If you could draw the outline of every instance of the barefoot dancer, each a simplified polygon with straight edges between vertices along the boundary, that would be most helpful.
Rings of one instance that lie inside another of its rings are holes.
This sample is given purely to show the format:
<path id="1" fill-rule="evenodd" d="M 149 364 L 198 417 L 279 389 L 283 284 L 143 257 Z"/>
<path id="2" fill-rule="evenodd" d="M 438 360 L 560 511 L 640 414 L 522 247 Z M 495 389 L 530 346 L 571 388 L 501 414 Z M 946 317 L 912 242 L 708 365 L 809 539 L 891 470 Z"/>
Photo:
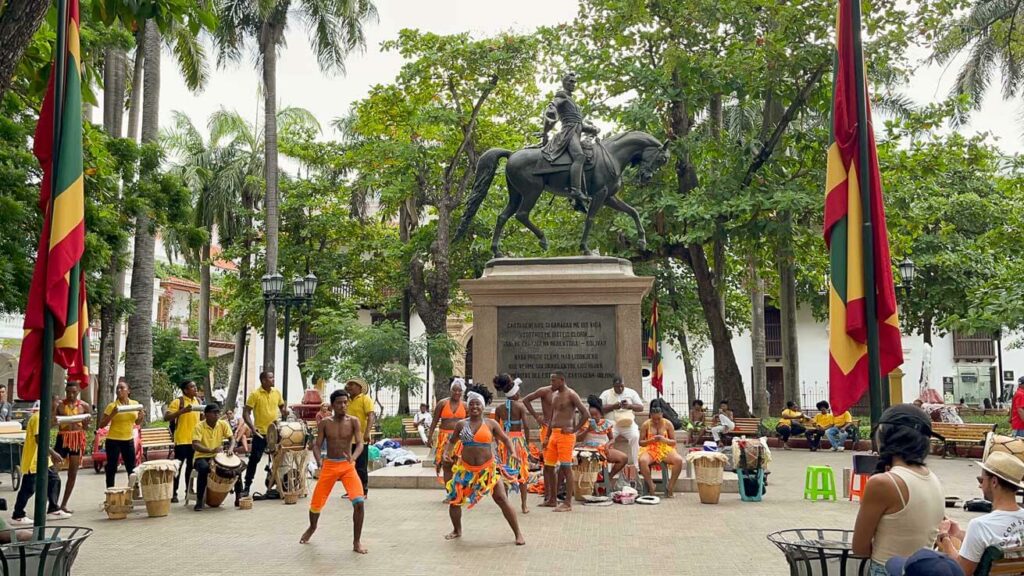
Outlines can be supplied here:
<path id="1" fill-rule="evenodd" d="M 490 403 L 491 392 L 482 386 L 470 386 L 467 396 L 469 417 L 456 423 L 454 434 L 461 442 L 462 451 L 453 462 L 455 443 L 451 442 L 446 446 L 443 455 L 445 462 L 452 462 L 453 478 L 447 485 L 450 516 L 454 530 L 445 537 L 448 541 L 462 536 L 462 505 L 473 506 L 492 492 L 494 500 L 501 510 L 515 536 L 516 545 L 525 545 L 525 540 L 520 531 L 515 511 L 508 501 L 504 485 L 500 477 L 491 447 L 495 437 L 509 453 L 515 449 L 497 422 L 483 416 L 484 407 Z"/>
<path id="2" fill-rule="evenodd" d="M 588 418 L 588 409 L 582 402 L 577 393 L 566 385 L 564 374 L 559 371 L 551 374 L 552 406 L 551 430 L 544 448 L 544 464 L 545 476 L 554 478 L 556 466 L 558 471 L 558 482 L 565 482 L 566 500 L 556 506 L 557 490 L 546 491 L 546 497 L 551 496 L 541 506 L 554 507 L 556 512 L 570 512 L 573 493 L 573 479 L 572 466 L 577 427 L 576 422 L 585 422 Z M 576 411 L 580 415 L 577 421 Z"/>
<path id="3" fill-rule="evenodd" d="M 550 431 L 550 424 L 552 412 L 552 401 L 553 391 L 550 385 L 539 388 L 522 399 L 523 404 L 528 412 L 540 426 L 540 436 L 541 449 L 536 458 L 543 461 L 543 447 L 547 443 Z M 543 471 L 544 493 L 544 502 L 541 506 L 547 506 L 547 502 L 554 502 L 558 492 L 558 477 L 545 467 Z M 541 415 L 538 415 L 533 406 L 533 401 L 537 399 L 541 400 Z"/>
<path id="4" fill-rule="evenodd" d="M 529 430 L 524 417 L 526 410 L 519 398 L 519 388 L 522 381 L 517 378 L 514 382 L 509 374 L 501 374 L 493 379 L 494 387 L 506 395 L 505 405 L 499 405 L 495 412 L 496 418 L 513 445 L 513 449 L 510 453 L 501 443 L 497 446 L 500 463 L 511 478 L 507 485 L 520 493 L 522 514 L 528 514 L 527 497 L 527 489 L 529 474 L 527 439 L 529 435 Z"/>
<path id="5" fill-rule="evenodd" d="M 660 404 L 652 403 L 649 410 L 650 418 L 642 425 L 641 432 L 639 466 L 650 495 L 655 493 L 651 469 L 652 465 L 670 466 L 671 476 L 665 497 L 673 498 L 675 485 L 682 470 L 683 464 L 682 456 L 676 451 L 675 433 L 671 423 L 663 417 L 663 412 Z"/>
<path id="6" fill-rule="evenodd" d="M 317 529 L 320 512 L 327 502 L 335 482 L 341 481 L 353 506 L 353 551 L 364 555 L 367 551 L 360 541 L 364 515 L 364 495 L 361 481 L 353 464 L 365 447 L 358 419 L 346 414 L 349 396 L 345 390 L 336 390 L 330 396 L 331 406 L 334 412 L 332 417 L 323 419 L 318 427 L 317 436 L 314 446 L 321 447 L 326 439 L 327 445 L 327 458 L 322 462 L 320 450 L 312 450 L 320 471 L 320 475 L 313 493 L 309 513 L 309 526 L 300 539 L 301 544 L 307 543 Z"/>
<path id="7" fill-rule="evenodd" d="M 54 449 L 60 456 L 68 460 L 67 481 L 60 509 L 69 514 L 74 513 L 67 506 L 74 488 L 82 456 L 86 450 L 86 436 L 85 427 L 90 420 L 86 419 L 82 422 L 58 425 L 58 434 Z M 91 406 L 80 399 L 80 388 L 78 383 L 73 381 L 67 381 L 65 391 L 65 398 L 56 402 L 53 411 L 54 416 L 66 416 L 87 415 L 91 414 Z"/>
<path id="8" fill-rule="evenodd" d="M 443 462 L 441 457 L 458 421 L 466 417 L 466 407 L 462 397 L 465 389 L 465 382 L 462 378 L 454 377 L 450 385 L 450 396 L 438 402 L 434 409 L 434 413 L 427 438 L 432 439 L 435 428 L 439 429 L 435 451 L 435 471 L 439 474 L 443 467 L 443 486 L 446 486 L 452 475 L 451 465 Z"/>

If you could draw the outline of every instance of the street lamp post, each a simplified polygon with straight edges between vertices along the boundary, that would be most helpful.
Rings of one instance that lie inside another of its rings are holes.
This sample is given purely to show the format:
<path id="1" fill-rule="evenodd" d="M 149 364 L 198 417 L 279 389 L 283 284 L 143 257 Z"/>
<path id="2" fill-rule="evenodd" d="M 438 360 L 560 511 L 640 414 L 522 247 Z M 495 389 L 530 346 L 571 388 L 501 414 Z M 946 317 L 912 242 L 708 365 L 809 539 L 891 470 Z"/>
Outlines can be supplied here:
<path id="1" fill-rule="evenodd" d="M 318 282 L 317 277 L 311 273 L 304 277 L 296 277 L 292 282 L 292 290 L 290 295 L 284 292 L 284 278 L 279 274 L 275 273 L 262 276 L 261 283 L 265 304 L 265 320 L 271 305 L 276 308 L 280 306 L 284 306 L 284 322 L 285 344 L 283 352 L 283 371 L 282 394 L 286 403 L 288 396 L 290 336 L 290 310 L 294 307 L 304 311 L 312 309 L 312 301 Z M 277 336 L 265 334 L 264 338 Z"/>

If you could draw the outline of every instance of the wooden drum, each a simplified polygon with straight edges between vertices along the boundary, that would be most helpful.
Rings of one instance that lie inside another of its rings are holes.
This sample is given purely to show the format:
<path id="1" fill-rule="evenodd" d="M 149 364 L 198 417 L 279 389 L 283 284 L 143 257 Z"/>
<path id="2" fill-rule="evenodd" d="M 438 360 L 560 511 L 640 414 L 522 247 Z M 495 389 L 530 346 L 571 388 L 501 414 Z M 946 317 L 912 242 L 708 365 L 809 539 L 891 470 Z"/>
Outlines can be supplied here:
<path id="1" fill-rule="evenodd" d="M 141 491 L 150 517 L 163 517 L 169 513 L 171 499 L 173 495 L 173 481 L 178 469 L 179 461 L 175 460 L 154 460 L 143 463 L 139 468 Z"/>
<path id="2" fill-rule="evenodd" d="M 726 455 L 719 452 L 711 452 L 702 451 L 698 452 L 690 452 L 686 459 L 694 465 L 695 475 L 700 501 L 704 504 L 718 504 L 723 480 L 724 467 L 727 461 Z"/>
<path id="3" fill-rule="evenodd" d="M 105 498 L 104 509 L 107 513 L 108 519 L 113 520 L 125 519 L 128 513 L 132 511 L 133 505 L 130 487 L 122 487 L 120 488 L 107 488 L 105 492 Z"/>
<path id="4" fill-rule="evenodd" d="M 267 439 L 267 450 L 272 453 L 276 452 L 278 449 L 287 450 L 294 450 L 305 449 L 308 432 L 305 422 L 300 421 L 288 422 L 277 421 L 271 424 L 268 428 L 266 437 Z"/>
<path id="5" fill-rule="evenodd" d="M 1004 436 L 989 432 L 986 438 L 982 461 L 985 461 L 992 452 L 1006 452 L 1024 461 L 1024 439 L 1015 437 Z"/>
<path id="6" fill-rule="evenodd" d="M 598 450 L 585 447 L 574 449 L 573 479 L 575 484 L 574 489 L 574 496 L 576 500 L 583 501 L 584 497 L 593 495 L 597 479 L 603 467 L 604 459 Z"/>
<path id="7" fill-rule="evenodd" d="M 219 507 L 235 484 L 239 476 L 245 468 L 245 462 L 235 454 L 220 453 L 212 458 L 212 464 L 208 479 L 205 497 L 205 505 L 212 507 Z"/>

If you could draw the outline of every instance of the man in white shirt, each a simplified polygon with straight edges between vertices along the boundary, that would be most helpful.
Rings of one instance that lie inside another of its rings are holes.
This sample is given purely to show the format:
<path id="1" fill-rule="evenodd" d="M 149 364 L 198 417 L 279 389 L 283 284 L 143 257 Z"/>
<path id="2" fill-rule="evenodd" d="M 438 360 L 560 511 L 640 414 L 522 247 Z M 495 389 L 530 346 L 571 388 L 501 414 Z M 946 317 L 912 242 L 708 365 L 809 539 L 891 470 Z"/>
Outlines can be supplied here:
<path id="1" fill-rule="evenodd" d="M 427 404 L 421 402 L 419 411 L 414 415 L 414 424 L 425 446 L 429 445 L 427 432 L 432 422 L 432 417 Z"/>
<path id="2" fill-rule="evenodd" d="M 978 464 L 982 471 L 978 479 L 984 498 L 992 503 L 992 512 L 971 520 L 965 533 L 954 523 L 939 534 L 939 548 L 958 563 L 966 574 L 973 574 L 987 547 L 994 546 L 1003 549 L 1021 546 L 1024 542 L 1024 511 L 1017 505 L 1015 497 L 1016 491 L 1024 487 L 1024 462 L 1006 452 L 992 452 L 984 462 Z M 962 543 L 957 551 L 957 542 L 962 539 Z"/>
<path id="3" fill-rule="evenodd" d="M 604 413 L 610 414 L 609 418 L 614 422 L 613 434 L 614 440 L 621 436 L 629 443 L 628 458 L 627 462 L 631 465 L 636 465 L 639 451 L 639 429 L 635 421 L 635 413 L 643 411 L 643 401 L 640 396 L 635 390 L 625 387 L 621 375 L 616 375 L 612 380 L 613 387 L 603 392 L 600 397 Z"/>

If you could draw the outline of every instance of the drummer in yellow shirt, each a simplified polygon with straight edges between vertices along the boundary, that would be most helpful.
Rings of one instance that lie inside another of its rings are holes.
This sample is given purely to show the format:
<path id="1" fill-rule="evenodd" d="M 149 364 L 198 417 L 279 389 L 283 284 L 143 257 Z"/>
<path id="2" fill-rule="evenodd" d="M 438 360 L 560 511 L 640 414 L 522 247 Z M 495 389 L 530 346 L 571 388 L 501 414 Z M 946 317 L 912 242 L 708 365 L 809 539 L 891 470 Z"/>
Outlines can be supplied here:
<path id="1" fill-rule="evenodd" d="M 225 441 L 231 441 L 225 452 L 233 453 L 234 447 L 234 436 L 228 423 L 220 418 L 220 406 L 214 402 L 205 405 L 202 421 L 194 427 L 191 446 L 194 451 L 194 466 L 197 476 L 196 502 L 194 510 L 199 511 L 203 509 L 205 501 L 205 496 L 212 459 L 223 447 Z M 235 506 L 239 506 L 239 500 L 242 490 L 241 476 L 239 476 L 234 487 L 235 493 Z"/>
<path id="2" fill-rule="evenodd" d="M 177 492 L 181 476 L 184 475 L 186 482 L 186 495 L 191 491 L 190 479 L 193 468 L 193 458 L 194 454 L 192 444 L 193 433 L 200 419 L 199 407 L 202 403 L 197 397 L 197 387 L 194 381 L 189 380 L 183 382 L 179 385 L 182 395 L 172 401 L 164 414 L 164 420 L 170 422 L 174 430 L 173 434 L 174 448 L 174 458 L 182 463 L 179 467 L 173 482 L 172 504 L 178 502 Z"/>
<path id="3" fill-rule="evenodd" d="M 245 484 L 241 495 L 248 496 L 257 468 L 267 446 L 266 435 L 269 426 L 278 420 L 287 417 L 288 411 L 280 391 L 274 388 L 274 373 L 269 371 L 260 372 L 260 379 L 261 387 L 250 393 L 243 411 L 243 420 L 253 433 L 252 444 L 245 476 Z"/>
<path id="4" fill-rule="evenodd" d="M 37 468 L 39 423 L 38 401 L 32 415 L 28 420 L 25 430 L 25 443 L 22 451 L 21 468 L 22 474 L 21 485 L 17 495 L 10 525 L 14 527 L 32 526 L 34 521 L 26 516 L 26 508 L 28 501 L 35 493 L 35 479 Z M 48 500 L 47 515 L 48 520 L 61 520 L 70 518 L 71 514 L 61 510 L 58 500 L 61 487 L 61 481 L 59 476 L 52 466 L 55 462 L 59 466 L 62 461 L 61 456 L 49 448 L 50 459 L 47 471 L 47 496 Z"/>
<path id="5" fill-rule="evenodd" d="M 108 433 L 105 440 L 106 466 L 106 487 L 110 489 L 114 486 L 119 460 L 123 461 L 127 473 L 129 477 L 134 471 L 136 463 L 136 455 L 134 437 L 134 425 L 143 423 L 144 415 L 144 410 L 128 411 L 119 411 L 119 406 L 134 406 L 140 404 L 130 397 L 130 388 L 127 381 L 122 380 L 117 384 L 115 401 L 108 404 L 105 408 L 99 423 L 99 429 L 109 425 Z"/>

